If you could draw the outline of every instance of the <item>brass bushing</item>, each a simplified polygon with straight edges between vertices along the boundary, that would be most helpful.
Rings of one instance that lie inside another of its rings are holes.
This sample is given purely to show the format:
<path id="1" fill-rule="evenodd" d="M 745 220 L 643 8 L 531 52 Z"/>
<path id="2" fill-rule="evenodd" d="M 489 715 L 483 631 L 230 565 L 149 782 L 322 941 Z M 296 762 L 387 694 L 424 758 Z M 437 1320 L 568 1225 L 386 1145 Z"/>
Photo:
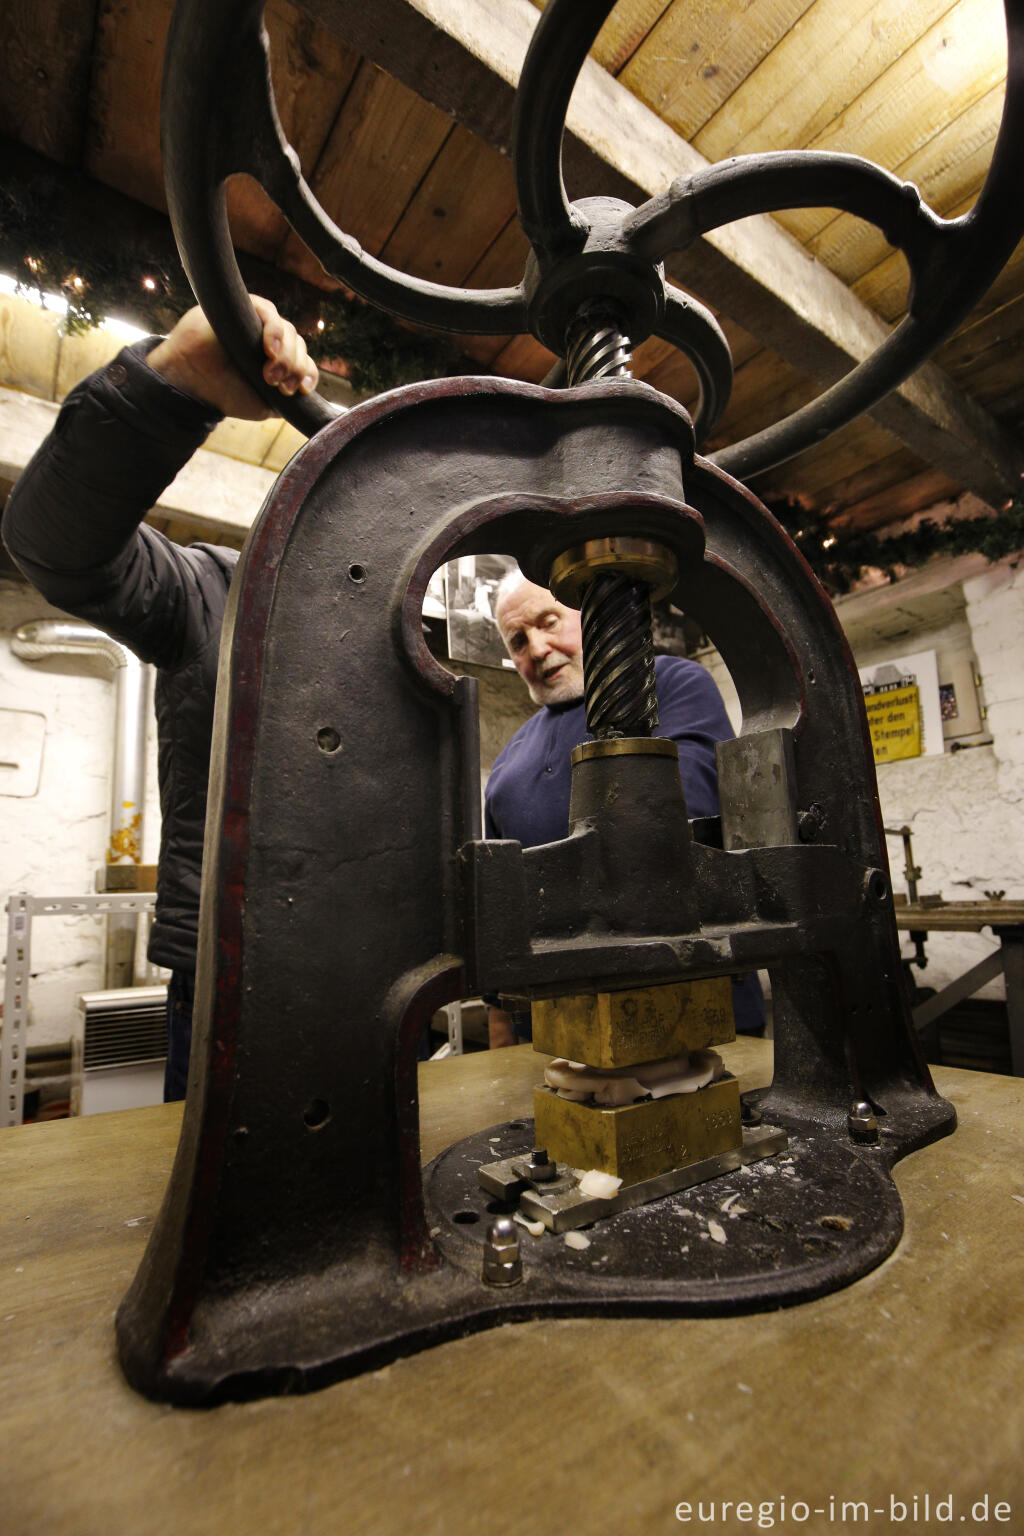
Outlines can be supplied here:
<path id="1" fill-rule="evenodd" d="M 549 585 L 554 596 L 569 607 L 580 608 L 584 589 L 595 576 L 603 573 L 623 575 L 650 587 L 652 602 L 664 597 L 674 588 L 678 577 L 678 564 L 675 554 L 667 547 L 645 539 L 612 536 L 593 539 L 566 551 L 552 563 Z"/>
<path id="2" fill-rule="evenodd" d="M 570 759 L 572 766 L 582 762 L 609 757 L 630 756 L 653 756 L 678 758 L 678 746 L 674 739 L 661 737 L 622 737 L 618 738 L 605 738 L 582 742 L 572 749 Z"/>

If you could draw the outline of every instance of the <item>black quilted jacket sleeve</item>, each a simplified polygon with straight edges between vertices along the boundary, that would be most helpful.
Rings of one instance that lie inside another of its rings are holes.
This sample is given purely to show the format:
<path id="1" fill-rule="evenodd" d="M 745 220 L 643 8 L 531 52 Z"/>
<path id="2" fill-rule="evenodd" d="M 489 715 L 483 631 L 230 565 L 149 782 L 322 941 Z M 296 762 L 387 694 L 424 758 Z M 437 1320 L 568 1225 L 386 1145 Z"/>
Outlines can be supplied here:
<path id="1" fill-rule="evenodd" d="M 2 536 L 15 563 L 38 590 L 55 605 L 109 632 L 147 661 L 162 667 L 178 667 L 206 637 L 200 589 L 201 569 L 193 556 L 141 521 L 220 418 L 216 412 L 172 387 L 144 361 L 156 337 L 123 349 L 114 361 L 89 377 L 69 394 L 50 433 L 18 480 L 3 515 Z"/>

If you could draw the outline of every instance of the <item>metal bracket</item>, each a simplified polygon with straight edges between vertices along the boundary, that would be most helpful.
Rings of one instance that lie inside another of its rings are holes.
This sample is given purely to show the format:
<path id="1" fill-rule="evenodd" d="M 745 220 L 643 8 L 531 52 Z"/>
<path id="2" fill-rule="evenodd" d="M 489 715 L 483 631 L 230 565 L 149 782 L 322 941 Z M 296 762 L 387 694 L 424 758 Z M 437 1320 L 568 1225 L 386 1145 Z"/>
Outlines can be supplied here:
<path id="1" fill-rule="evenodd" d="M 600 1219 L 691 1188 L 710 1179 L 786 1150 L 789 1143 L 787 1133 L 777 1126 L 744 1127 L 742 1146 L 620 1189 L 614 1196 L 604 1198 L 582 1194 L 576 1172 L 563 1164 L 557 1164 L 558 1178 L 540 1188 L 522 1176 L 523 1154 L 480 1167 L 478 1174 L 481 1189 L 507 1202 L 517 1202 L 524 1216 L 543 1223 L 549 1232 L 560 1233 L 589 1224 Z"/>

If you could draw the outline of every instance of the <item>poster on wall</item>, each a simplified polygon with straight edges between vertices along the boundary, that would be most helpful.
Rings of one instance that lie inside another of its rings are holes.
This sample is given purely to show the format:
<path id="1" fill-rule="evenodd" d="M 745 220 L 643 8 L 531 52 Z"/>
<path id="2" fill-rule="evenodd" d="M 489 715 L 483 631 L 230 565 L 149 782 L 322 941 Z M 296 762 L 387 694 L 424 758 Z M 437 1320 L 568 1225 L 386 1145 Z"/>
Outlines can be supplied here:
<path id="1" fill-rule="evenodd" d="M 944 748 L 936 652 L 926 651 L 888 659 L 883 663 L 859 669 L 873 749 L 875 764 L 943 753 Z"/>

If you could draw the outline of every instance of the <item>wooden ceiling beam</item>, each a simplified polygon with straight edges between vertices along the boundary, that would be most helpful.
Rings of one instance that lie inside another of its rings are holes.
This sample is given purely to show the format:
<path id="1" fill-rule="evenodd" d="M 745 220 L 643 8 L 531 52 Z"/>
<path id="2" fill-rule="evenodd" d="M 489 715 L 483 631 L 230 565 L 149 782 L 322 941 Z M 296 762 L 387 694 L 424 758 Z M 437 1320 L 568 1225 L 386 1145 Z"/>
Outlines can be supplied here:
<path id="1" fill-rule="evenodd" d="M 505 154 L 511 147 L 515 84 L 539 13 L 527 0 L 376 0 L 302 0 L 305 8 L 368 58 Z M 713 232 L 665 265 L 675 280 L 758 337 L 795 368 L 827 386 L 871 353 L 889 333 L 887 327 L 838 279 L 765 215 Z M 575 91 L 563 151 L 564 176 L 571 195 L 612 195 L 637 204 L 666 189 L 676 177 L 705 169 L 707 160 L 597 64 L 587 61 Z M 997 503 L 1019 490 L 1024 470 L 1024 451 L 993 419 L 930 362 L 872 410 L 872 417 L 930 464 L 982 498 Z"/>

